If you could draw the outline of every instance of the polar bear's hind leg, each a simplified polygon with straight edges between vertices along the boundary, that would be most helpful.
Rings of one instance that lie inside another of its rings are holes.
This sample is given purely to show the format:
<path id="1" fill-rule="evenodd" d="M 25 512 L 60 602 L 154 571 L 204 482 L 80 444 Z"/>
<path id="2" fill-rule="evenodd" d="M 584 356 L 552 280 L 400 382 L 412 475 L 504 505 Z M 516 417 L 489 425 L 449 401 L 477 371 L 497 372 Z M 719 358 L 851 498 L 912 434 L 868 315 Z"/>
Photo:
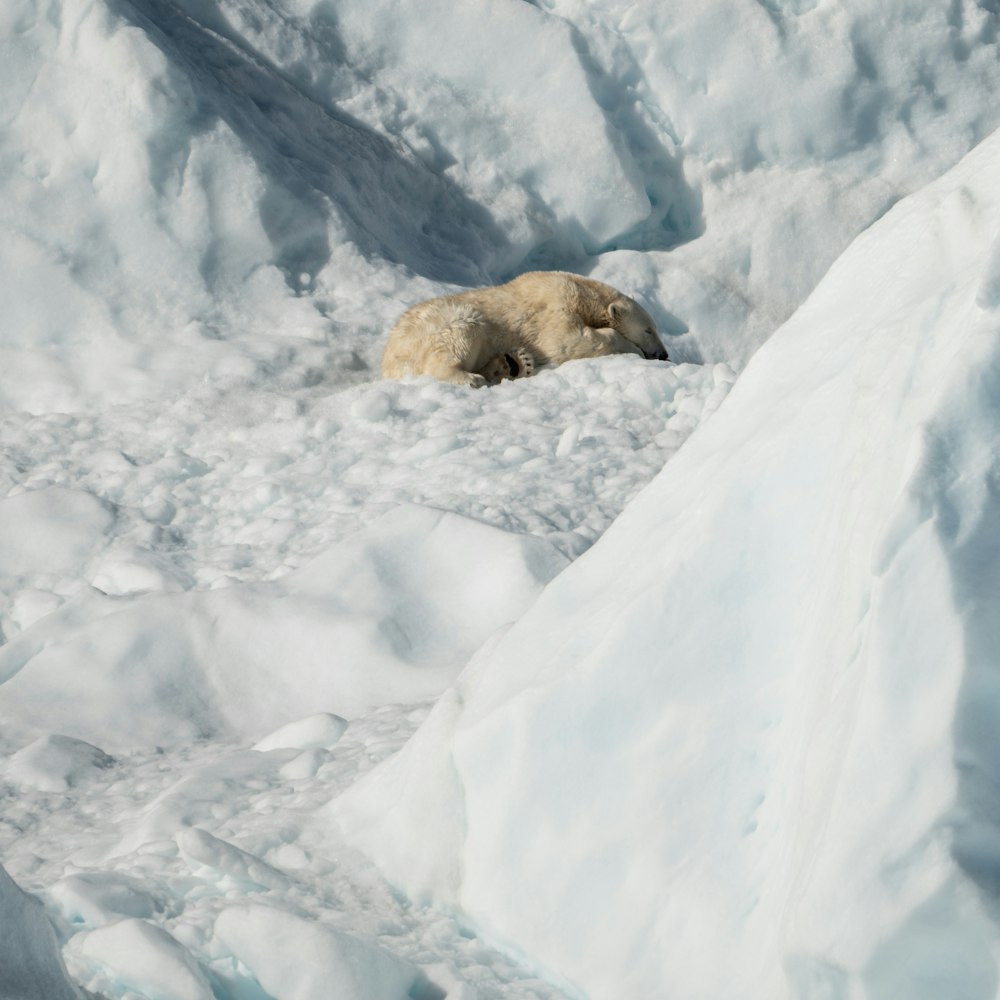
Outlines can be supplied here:
<path id="1" fill-rule="evenodd" d="M 503 381 L 528 377 L 534 374 L 535 364 L 532 355 L 526 350 L 521 347 L 510 352 L 498 355 L 485 365 L 479 371 L 489 385 L 495 385 Z"/>

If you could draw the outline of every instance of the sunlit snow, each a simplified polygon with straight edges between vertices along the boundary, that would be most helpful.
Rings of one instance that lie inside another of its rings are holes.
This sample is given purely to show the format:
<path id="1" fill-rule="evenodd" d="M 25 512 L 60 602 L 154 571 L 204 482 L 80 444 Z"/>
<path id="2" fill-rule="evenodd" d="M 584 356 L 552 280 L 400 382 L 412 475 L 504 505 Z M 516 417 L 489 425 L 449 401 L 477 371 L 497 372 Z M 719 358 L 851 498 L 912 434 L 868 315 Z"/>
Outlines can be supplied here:
<path id="1" fill-rule="evenodd" d="M 428 0 L 8 0 L 0 6 L 0 950 L 0 997 L 21 1000 L 561 1000 L 776 1000 L 991 1000 L 998 995 L 1000 850 L 997 652 L 1000 262 L 1000 10 L 992 0 L 710 0 L 667 5 L 649 0 Z M 377 362 L 393 320 L 419 299 L 544 267 L 589 274 L 634 296 L 656 317 L 671 363 L 626 356 L 580 361 L 478 392 L 425 380 L 381 382 Z"/>

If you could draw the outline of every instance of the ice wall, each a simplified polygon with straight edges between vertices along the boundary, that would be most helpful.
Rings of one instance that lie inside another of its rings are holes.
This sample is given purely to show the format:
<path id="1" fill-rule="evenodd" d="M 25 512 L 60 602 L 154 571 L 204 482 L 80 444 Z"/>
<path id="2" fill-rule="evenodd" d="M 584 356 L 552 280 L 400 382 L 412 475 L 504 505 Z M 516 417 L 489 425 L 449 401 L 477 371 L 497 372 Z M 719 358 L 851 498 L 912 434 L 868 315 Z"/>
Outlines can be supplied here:
<path id="1" fill-rule="evenodd" d="M 992 804 L 999 775 L 995 607 L 1000 545 L 1000 389 L 1000 134 L 993 135 L 943 178 L 900 204 L 853 244 L 801 309 L 755 357 L 723 405 L 592 549 L 558 578 L 517 624 L 480 652 L 405 750 L 332 805 L 335 819 L 411 895 L 460 908 L 475 925 L 596 1000 L 633 996 L 938 1000 L 944 995 L 986 1000 L 997 992 L 997 934 L 986 913 L 996 899 L 1000 836 Z"/>
<path id="2" fill-rule="evenodd" d="M 60 953 L 54 930 L 37 898 L 21 890 L 4 869 L 0 867 L 0 995 L 13 1000 L 82 1000 L 82 994 L 69 980 Z"/>

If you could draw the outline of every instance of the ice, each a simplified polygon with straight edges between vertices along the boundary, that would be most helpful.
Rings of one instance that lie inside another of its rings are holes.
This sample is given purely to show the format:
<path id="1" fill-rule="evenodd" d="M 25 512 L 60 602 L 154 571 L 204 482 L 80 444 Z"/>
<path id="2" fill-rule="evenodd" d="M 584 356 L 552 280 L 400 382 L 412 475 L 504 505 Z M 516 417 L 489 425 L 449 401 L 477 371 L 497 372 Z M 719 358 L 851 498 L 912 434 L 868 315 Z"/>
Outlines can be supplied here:
<path id="1" fill-rule="evenodd" d="M 137 880 L 124 876 L 99 873 L 69 875 L 50 886 L 46 896 L 54 903 L 60 917 L 74 927 L 95 928 L 118 922 L 122 917 L 151 918 L 164 907 L 146 891 Z"/>
<path id="2" fill-rule="evenodd" d="M 223 876 L 241 886 L 247 891 L 259 891 L 269 889 L 283 889 L 287 887 L 287 878 L 278 871 L 255 857 L 200 829 L 190 828 L 179 831 L 176 837 L 179 850 L 187 862 L 193 866 L 203 866 L 217 873 L 215 877 Z"/>
<path id="3" fill-rule="evenodd" d="M 997 830 L 991 790 L 996 787 L 995 606 L 997 431 L 997 315 L 978 304 L 1000 218 L 998 133 L 927 190 L 899 204 L 838 261 L 809 300 L 752 361 L 721 408 L 587 554 L 559 576 L 515 626 L 481 650 L 406 749 L 344 794 L 332 809 L 345 831 L 412 897 L 460 908 L 479 929 L 595 998 L 622 996 L 993 996 L 998 979 L 996 932 L 974 888 L 995 892 Z"/>
<path id="4" fill-rule="evenodd" d="M 381 949 L 338 931 L 320 926 L 293 913 L 258 905 L 226 907 L 215 922 L 215 935 L 223 947 L 252 971 L 256 979 L 269 994 L 281 1000 L 321 1000 L 332 995 L 348 1000 L 367 1000 L 373 996 L 390 1000 L 407 1000 L 418 978 L 417 970 Z"/>
<path id="5" fill-rule="evenodd" d="M 63 791 L 85 779 L 96 769 L 105 769 L 114 765 L 114 760 L 97 747 L 70 737 L 53 734 L 45 737 L 40 737 L 11 756 L 4 767 L 4 772 L 8 780 L 50 792 Z"/>
<path id="6" fill-rule="evenodd" d="M 986 1000 L 997 992 L 997 849 L 996 516 L 997 140 L 992 138 L 946 181 L 931 184 L 1000 126 L 999 13 L 993 0 L 714 0 L 666 5 L 647 0 L 481 0 L 475 5 L 337 0 L 6 0 L 0 11 L 0 854 L 16 882 L 43 901 L 58 938 L 28 896 L 0 883 L 0 994 L 54 999 L 85 991 L 112 1000 L 184 995 L 246 1000 L 341 991 L 439 1000 L 557 1000 L 586 996 Z M 393 321 L 415 301 L 535 269 L 561 268 L 603 279 L 644 303 L 665 335 L 673 364 L 620 357 L 582 361 L 477 392 L 426 380 L 380 382 L 377 361 Z"/>
<path id="7" fill-rule="evenodd" d="M 183 946 L 165 930 L 143 919 L 125 918 L 109 926 L 82 932 L 73 939 L 73 951 L 98 967 L 106 990 L 119 997 L 127 990 L 154 1000 L 213 1000 L 214 995 L 204 973 Z"/>
<path id="8" fill-rule="evenodd" d="M 4 869 L 0 867 L 0 957 L 0 994 L 13 1000 L 81 1000 L 82 995 L 69 979 L 61 958 L 55 934 L 39 900 L 21 890 Z"/>
<path id="9" fill-rule="evenodd" d="M 255 744 L 253 749 L 263 752 L 278 749 L 292 748 L 305 750 L 312 749 L 330 749 L 337 744 L 350 724 L 341 717 L 327 713 L 320 713 L 288 724 L 269 734 Z"/>
<path id="10" fill-rule="evenodd" d="M 30 575 L 64 576 L 80 570 L 81 564 L 102 545 L 114 522 L 114 516 L 108 506 L 88 492 L 58 488 L 50 490 L 20 493 L 0 501 L 0 575 L 13 582 Z"/>
<path id="11" fill-rule="evenodd" d="M 568 559 L 545 540 L 502 531 L 455 514 L 412 505 L 398 507 L 279 581 L 180 594 L 154 594 L 123 601 L 92 593 L 81 594 L 0 648 L 0 675 L 11 678 L 0 689 L 0 709 L 23 724 L 55 726 L 72 735 L 121 748 L 153 742 L 171 746 L 198 736 L 237 734 L 256 736 L 318 708 L 350 717 L 396 700 L 420 701 L 437 695 L 490 632 L 520 616 L 548 580 L 566 565 Z"/>

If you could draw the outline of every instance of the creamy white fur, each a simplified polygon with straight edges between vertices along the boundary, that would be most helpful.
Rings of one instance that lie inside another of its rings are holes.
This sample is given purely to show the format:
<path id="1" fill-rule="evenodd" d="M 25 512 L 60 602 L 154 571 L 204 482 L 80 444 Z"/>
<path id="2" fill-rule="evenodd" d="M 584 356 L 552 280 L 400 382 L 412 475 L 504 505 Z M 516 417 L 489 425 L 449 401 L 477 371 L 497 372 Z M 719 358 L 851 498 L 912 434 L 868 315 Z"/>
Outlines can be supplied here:
<path id="1" fill-rule="evenodd" d="M 528 272 L 505 284 L 432 299 L 411 307 L 393 327 L 382 360 L 383 376 L 394 379 L 424 375 L 455 383 L 479 386 L 505 378 L 503 359 L 507 354 L 519 360 L 519 374 L 530 373 L 537 366 L 611 354 L 630 353 L 663 359 L 667 356 L 650 315 L 632 299 L 606 284 L 564 272 Z"/>

